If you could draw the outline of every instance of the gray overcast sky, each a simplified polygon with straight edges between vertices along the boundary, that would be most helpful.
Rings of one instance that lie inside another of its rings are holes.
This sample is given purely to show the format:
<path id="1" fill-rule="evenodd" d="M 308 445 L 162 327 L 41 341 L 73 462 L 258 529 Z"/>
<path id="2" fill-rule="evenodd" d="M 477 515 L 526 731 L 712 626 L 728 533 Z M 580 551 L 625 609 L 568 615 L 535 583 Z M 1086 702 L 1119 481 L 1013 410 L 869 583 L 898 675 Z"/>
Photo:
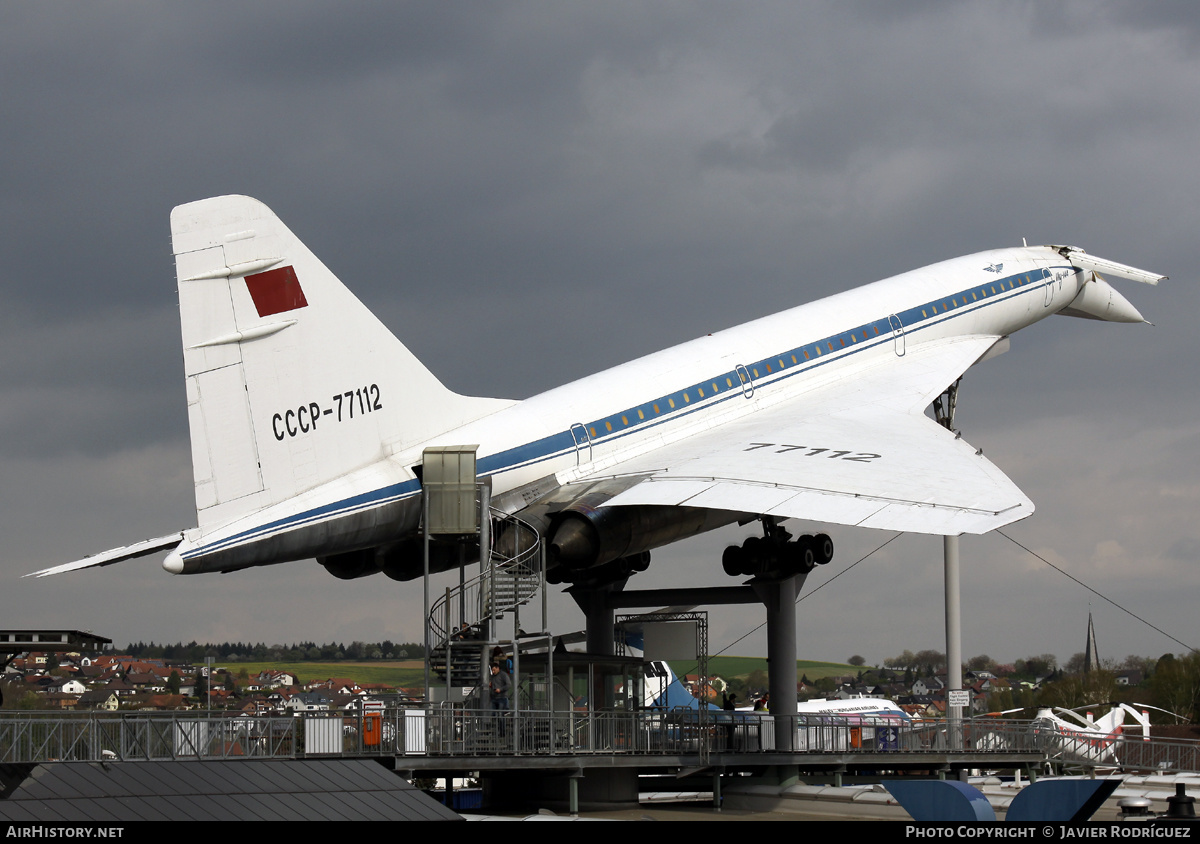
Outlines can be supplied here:
<path id="1" fill-rule="evenodd" d="M 965 378 L 957 423 L 1036 502 L 1038 513 L 1006 531 L 1076 577 L 1189 645 L 1199 645 L 1200 447 L 1194 326 L 1200 87 L 1200 8 L 1183 2 L 850 2 L 438 3 L 9 3 L 0 8 L 0 455 L 0 625 L 83 627 L 119 641 L 420 639 L 420 587 L 379 578 L 337 582 L 312 561 L 222 576 L 170 577 L 154 558 L 35 582 L 19 574 L 195 524 L 168 213 L 175 204 L 232 192 L 263 199 L 447 384 L 460 392 L 520 398 L 679 341 L 948 257 L 1016 243 L 1063 243 L 1172 276 L 1157 289 L 1117 282 L 1156 328 L 1055 317 L 1015 336 L 1011 352 Z M 1179 652 L 1182 647 L 995 535 L 963 538 L 964 652 L 1003 659 L 1083 650 L 1087 612 L 1095 613 L 1102 657 Z M 798 645 L 802 657 L 880 661 L 905 649 L 943 648 L 940 539 L 905 535 L 801 604 Z M 629 587 L 723 582 L 719 550 L 750 529 L 724 531 L 663 550 Z M 891 535 L 835 527 L 836 561 L 809 578 L 808 593 Z M 758 612 L 714 609 L 710 637 L 715 651 L 759 624 Z M 560 631 L 582 624 L 570 600 L 559 595 L 552 618 Z M 732 653 L 763 653 L 761 632 L 733 646 Z"/>

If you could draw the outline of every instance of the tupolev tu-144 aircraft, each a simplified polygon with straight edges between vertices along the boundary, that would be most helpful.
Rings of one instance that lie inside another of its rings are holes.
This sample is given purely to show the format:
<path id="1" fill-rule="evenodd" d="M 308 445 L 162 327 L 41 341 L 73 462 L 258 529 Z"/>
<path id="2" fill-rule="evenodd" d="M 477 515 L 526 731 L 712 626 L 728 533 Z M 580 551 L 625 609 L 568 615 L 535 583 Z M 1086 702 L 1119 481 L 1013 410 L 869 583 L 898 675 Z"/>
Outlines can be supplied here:
<path id="1" fill-rule="evenodd" d="M 461 396 L 449 390 L 260 202 L 244 196 L 222 196 L 178 206 L 170 216 L 177 275 L 198 526 L 33 573 L 41 576 L 168 551 L 163 567 L 175 574 L 222 572 L 312 558 L 343 579 L 383 572 L 400 581 L 422 575 L 421 464 L 426 447 L 477 444 L 477 473 L 491 482 L 493 508 L 527 521 L 548 541 L 548 566 L 562 581 L 610 581 L 639 568 L 651 549 L 737 521 L 762 518 L 766 537 L 723 560 L 730 575 L 807 569 L 833 554 L 828 536 L 792 538 L 776 524 L 786 518 L 941 535 L 985 532 L 1031 515 L 1034 505 L 982 452 L 924 414 L 975 363 L 1006 351 L 1010 335 L 1054 313 L 1131 324 L 1146 321 L 1100 274 L 1154 284 L 1165 277 L 1089 255 L 1077 247 L 1052 245 L 999 249 L 945 261 L 696 339 L 521 401 Z M 434 548 L 434 571 L 459 565 L 458 555 Z"/>

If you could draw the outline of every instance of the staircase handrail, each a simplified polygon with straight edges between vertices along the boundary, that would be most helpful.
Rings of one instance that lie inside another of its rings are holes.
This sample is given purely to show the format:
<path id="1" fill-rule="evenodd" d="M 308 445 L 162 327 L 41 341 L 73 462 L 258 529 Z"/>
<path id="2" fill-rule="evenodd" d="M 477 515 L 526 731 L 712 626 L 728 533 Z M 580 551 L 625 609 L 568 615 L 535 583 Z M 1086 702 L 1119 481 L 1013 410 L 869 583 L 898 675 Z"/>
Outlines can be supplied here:
<path id="1" fill-rule="evenodd" d="M 463 595 L 463 606 L 478 607 L 478 591 L 494 586 L 493 575 L 510 575 L 519 580 L 536 575 L 536 567 L 540 546 L 540 535 L 533 526 L 521 519 L 493 508 L 490 514 L 493 526 L 489 533 L 492 540 L 488 555 L 488 565 L 482 567 L 477 575 L 463 583 L 447 589 L 433 604 L 428 621 L 435 649 L 444 648 L 465 621 L 471 627 L 482 619 L 453 619 L 454 610 Z M 494 525 L 509 523 L 515 536 L 529 539 L 528 547 L 522 547 L 523 543 L 518 539 L 515 553 L 510 556 L 504 554 L 497 549 L 495 541 L 498 532 Z M 513 604 L 493 607 L 492 612 L 501 615 L 527 602 L 532 595 L 522 597 L 522 590 L 518 584 Z M 485 556 L 481 550 L 481 559 Z"/>

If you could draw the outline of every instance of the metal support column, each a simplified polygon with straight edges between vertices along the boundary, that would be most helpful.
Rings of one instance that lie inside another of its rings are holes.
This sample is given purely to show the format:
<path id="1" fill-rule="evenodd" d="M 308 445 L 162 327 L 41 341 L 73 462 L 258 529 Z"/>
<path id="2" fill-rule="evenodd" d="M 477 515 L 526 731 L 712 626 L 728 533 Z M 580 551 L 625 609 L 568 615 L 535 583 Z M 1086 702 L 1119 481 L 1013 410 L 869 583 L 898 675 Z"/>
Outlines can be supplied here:
<path id="1" fill-rule="evenodd" d="M 795 748 L 797 707 L 796 597 L 804 578 L 803 574 L 777 580 L 751 584 L 766 607 L 767 621 L 768 669 L 770 701 L 769 712 L 773 716 L 775 731 L 775 750 L 789 752 Z"/>
<path id="2" fill-rule="evenodd" d="M 961 627 L 960 574 L 959 565 L 959 536 L 943 536 L 944 554 L 945 605 L 945 620 L 947 659 L 947 682 L 949 690 L 963 690 Z M 962 707 L 948 705 L 947 710 L 950 741 L 950 749 L 957 750 L 961 748 Z"/>
<path id="3" fill-rule="evenodd" d="M 613 655 L 615 651 L 613 628 L 615 621 L 615 611 L 604 605 L 604 593 L 593 593 L 588 601 L 589 607 L 586 618 L 586 651 L 592 654 Z"/>
<path id="4" fill-rule="evenodd" d="M 573 588 L 568 591 L 586 616 L 586 649 L 589 654 L 613 656 L 616 652 L 614 639 L 615 617 L 615 603 L 608 600 L 611 594 L 623 590 L 628 579 L 622 579 L 601 587 L 583 589 Z"/>
<path id="5" fill-rule="evenodd" d="M 959 535 L 947 535 L 943 537 L 947 686 L 948 691 L 961 691 L 963 687 L 962 665 Z M 954 431 L 953 425 L 957 404 L 957 395 L 961 381 L 960 377 L 933 401 L 933 406 L 935 421 L 950 431 Z M 962 706 L 950 706 L 948 701 L 947 712 L 951 749 L 961 749 Z"/>

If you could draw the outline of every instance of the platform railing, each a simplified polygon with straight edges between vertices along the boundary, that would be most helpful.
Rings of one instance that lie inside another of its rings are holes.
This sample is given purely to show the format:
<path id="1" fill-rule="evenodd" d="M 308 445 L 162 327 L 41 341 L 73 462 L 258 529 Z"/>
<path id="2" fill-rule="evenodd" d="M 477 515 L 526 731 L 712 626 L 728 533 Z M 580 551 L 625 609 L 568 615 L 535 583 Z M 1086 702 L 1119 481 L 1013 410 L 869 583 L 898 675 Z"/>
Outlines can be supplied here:
<path id="1" fill-rule="evenodd" d="M 308 712 L 291 715 L 252 716 L 212 712 L 53 713 L 0 711 L 0 764 L 63 761 L 350 757 L 420 757 L 608 755 L 689 756 L 706 752 L 750 755 L 774 754 L 776 730 L 787 729 L 788 720 L 763 713 L 714 713 L 702 724 L 694 710 L 511 712 L 433 706 L 348 713 Z M 1117 768 L 1142 771 L 1200 771 L 1200 742 L 1145 740 L 1138 736 L 1098 740 L 1093 736 L 1050 733 L 1027 721 L 980 720 L 954 725 L 944 722 L 795 715 L 795 753 L 810 755 L 938 754 L 980 757 L 1010 753 L 1032 754 L 1065 767 Z"/>

